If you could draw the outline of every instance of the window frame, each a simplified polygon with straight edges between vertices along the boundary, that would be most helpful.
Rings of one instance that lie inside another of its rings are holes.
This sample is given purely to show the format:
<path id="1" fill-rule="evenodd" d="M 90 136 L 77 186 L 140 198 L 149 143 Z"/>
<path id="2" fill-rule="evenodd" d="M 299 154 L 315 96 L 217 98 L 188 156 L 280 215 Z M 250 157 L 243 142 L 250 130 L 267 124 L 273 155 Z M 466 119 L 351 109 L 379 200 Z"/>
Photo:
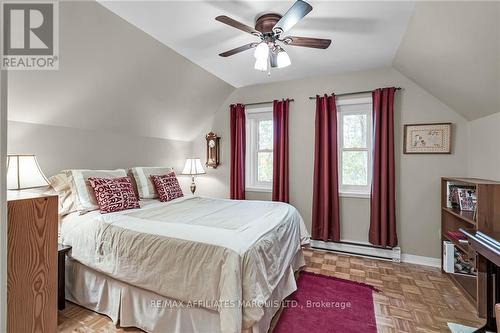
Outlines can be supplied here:
<path id="1" fill-rule="evenodd" d="M 337 145 L 338 151 L 338 165 L 339 193 L 340 197 L 370 198 L 371 194 L 372 174 L 373 170 L 372 165 L 373 146 L 372 145 L 373 126 L 372 113 L 372 99 L 369 97 L 362 97 L 358 98 L 342 99 L 336 101 L 337 109 L 337 127 L 338 141 Z M 343 151 L 360 151 L 367 152 L 367 185 L 343 185 Z M 343 126 L 344 122 L 344 117 L 350 115 L 361 115 L 359 114 L 367 115 L 366 148 L 344 148 L 344 130 Z M 349 107 L 359 105 L 359 110 L 342 110 L 345 106 L 351 106 Z"/>
<path id="2" fill-rule="evenodd" d="M 259 149 L 259 141 L 258 124 L 260 121 L 273 120 L 273 110 L 272 106 L 265 106 L 267 107 L 262 107 L 247 109 L 245 113 L 246 119 L 246 154 L 245 163 L 246 167 L 245 184 L 245 190 L 251 192 L 272 192 L 272 180 L 269 182 L 263 182 L 258 180 L 258 152 L 268 152 L 273 153 L 273 149 Z"/>

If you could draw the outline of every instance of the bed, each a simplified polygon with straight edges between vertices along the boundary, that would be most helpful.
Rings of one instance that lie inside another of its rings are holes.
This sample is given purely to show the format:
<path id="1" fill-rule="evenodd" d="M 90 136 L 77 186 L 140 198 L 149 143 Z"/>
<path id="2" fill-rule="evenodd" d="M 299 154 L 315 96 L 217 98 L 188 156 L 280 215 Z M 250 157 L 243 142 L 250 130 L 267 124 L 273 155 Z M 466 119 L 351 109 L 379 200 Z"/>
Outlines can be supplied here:
<path id="1" fill-rule="evenodd" d="M 259 201 L 242 201 L 187 196 L 164 203 L 152 199 L 141 201 L 141 208 L 105 214 L 94 211 L 81 215 L 74 213 L 67 215 L 62 221 L 60 230 L 62 243 L 72 246 L 67 266 L 66 296 L 69 300 L 93 310 L 107 315 L 122 326 L 136 326 L 148 332 L 192 332 L 199 333 L 266 332 L 273 316 L 279 308 L 280 302 L 296 289 L 294 271 L 304 264 L 300 246 L 308 243 L 309 237 L 300 215 L 294 207 L 284 203 Z"/>

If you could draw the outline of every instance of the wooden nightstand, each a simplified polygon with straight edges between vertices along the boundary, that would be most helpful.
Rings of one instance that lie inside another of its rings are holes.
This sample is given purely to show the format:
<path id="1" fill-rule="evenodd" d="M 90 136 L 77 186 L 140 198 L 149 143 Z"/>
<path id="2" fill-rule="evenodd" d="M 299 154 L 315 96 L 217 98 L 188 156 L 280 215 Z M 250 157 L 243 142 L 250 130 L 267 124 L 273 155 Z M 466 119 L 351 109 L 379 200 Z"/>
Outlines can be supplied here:
<path id="1" fill-rule="evenodd" d="M 57 261 L 56 257 L 58 226 L 58 197 L 19 191 L 8 191 L 8 225 L 7 298 L 7 332 L 36 332 L 53 333 L 57 332 Z"/>
<path id="2" fill-rule="evenodd" d="M 71 246 L 66 245 L 58 244 L 58 310 L 65 310 L 65 257 L 67 253 L 71 250 Z"/>

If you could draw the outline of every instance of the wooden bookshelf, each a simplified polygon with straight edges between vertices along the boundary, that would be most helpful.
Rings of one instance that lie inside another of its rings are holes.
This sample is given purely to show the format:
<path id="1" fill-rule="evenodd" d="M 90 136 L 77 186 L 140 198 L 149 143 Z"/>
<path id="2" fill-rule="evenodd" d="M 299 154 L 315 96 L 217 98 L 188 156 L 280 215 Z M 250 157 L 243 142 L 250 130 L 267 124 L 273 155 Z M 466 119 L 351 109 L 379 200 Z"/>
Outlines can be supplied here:
<path id="1" fill-rule="evenodd" d="M 485 278 L 486 264 L 467 243 L 463 243 L 448 235 L 447 231 L 457 231 L 462 228 L 487 232 L 500 232 L 500 182 L 471 178 L 461 178 L 443 177 L 441 180 L 441 240 L 441 258 L 443 258 L 443 241 L 449 241 L 454 244 L 455 248 L 467 255 L 469 261 L 476 269 L 477 275 L 454 273 L 448 274 L 451 279 L 463 292 L 475 306 L 480 317 L 485 317 L 486 313 L 486 280 Z M 476 213 L 469 211 L 463 211 L 456 207 L 452 207 L 449 201 L 449 185 L 454 185 L 474 188 L 477 200 Z"/>
<path id="2" fill-rule="evenodd" d="M 446 213 L 452 214 L 453 215 L 467 223 L 468 223 L 473 227 L 470 229 L 475 228 L 476 224 L 476 223 L 473 217 L 474 213 L 470 211 L 462 211 L 458 209 L 454 208 L 442 207 L 442 210 Z"/>

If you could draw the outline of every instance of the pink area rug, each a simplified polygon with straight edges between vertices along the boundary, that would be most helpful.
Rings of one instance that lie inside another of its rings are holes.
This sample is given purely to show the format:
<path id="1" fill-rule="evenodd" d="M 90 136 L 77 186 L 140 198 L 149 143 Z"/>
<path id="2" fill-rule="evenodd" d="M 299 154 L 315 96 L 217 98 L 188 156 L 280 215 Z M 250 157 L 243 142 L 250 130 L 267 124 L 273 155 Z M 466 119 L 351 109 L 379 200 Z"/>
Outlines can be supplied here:
<path id="1" fill-rule="evenodd" d="M 330 333 L 336 332 L 343 333 L 377 333 L 372 292 L 377 290 L 369 285 L 308 272 L 301 272 L 297 281 L 298 289 L 285 300 L 284 308 L 277 325 L 273 333 L 309 333 L 313 332 Z"/>

